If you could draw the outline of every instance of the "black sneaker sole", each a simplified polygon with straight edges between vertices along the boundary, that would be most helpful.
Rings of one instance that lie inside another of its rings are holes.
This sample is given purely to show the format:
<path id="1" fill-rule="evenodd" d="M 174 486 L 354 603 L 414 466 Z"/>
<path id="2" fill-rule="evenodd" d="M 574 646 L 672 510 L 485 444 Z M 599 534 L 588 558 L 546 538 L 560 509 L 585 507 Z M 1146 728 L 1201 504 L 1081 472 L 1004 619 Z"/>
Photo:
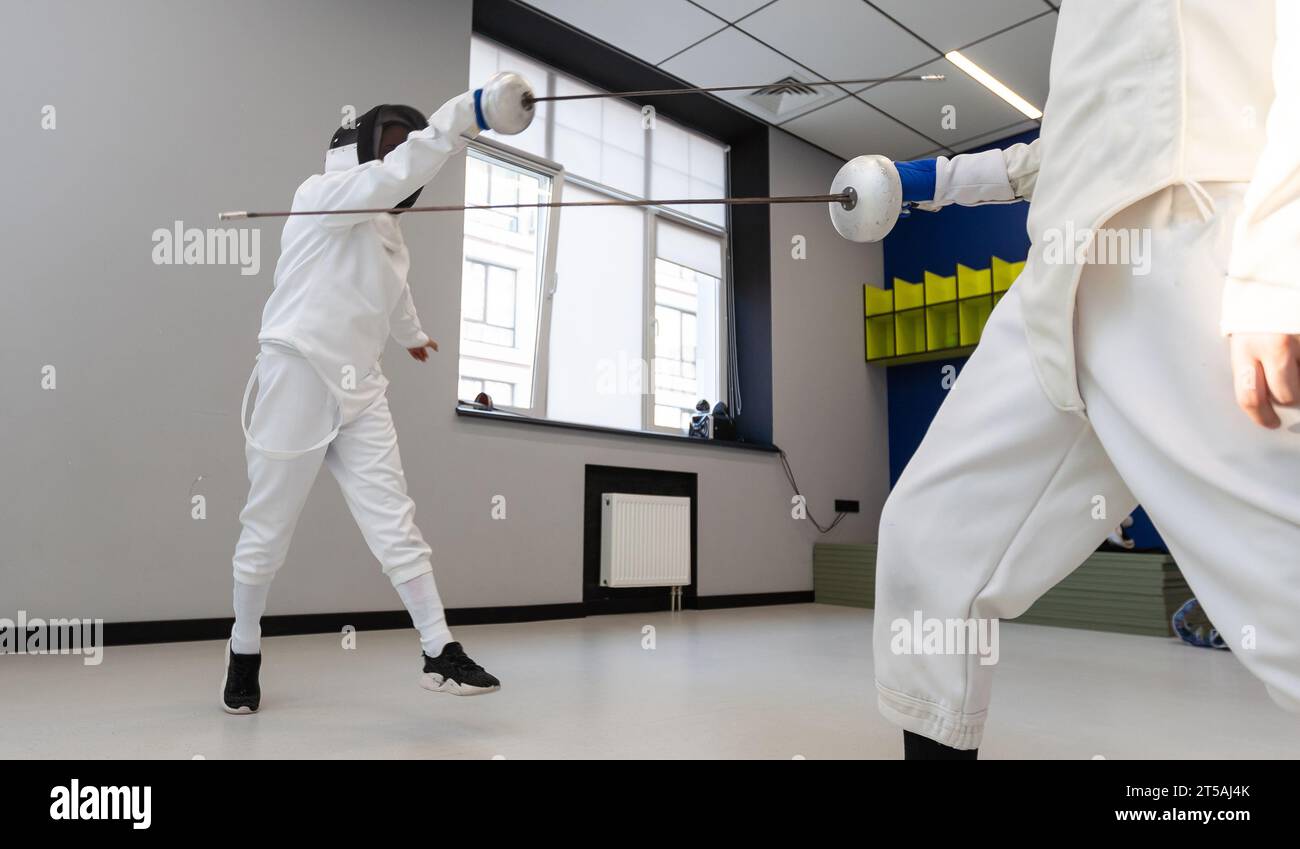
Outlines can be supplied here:
<path id="1" fill-rule="evenodd" d="M 497 692 L 501 689 L 500 685 L 485 687 L 479 687 L 458 682 L 453 679 L 449 679 L 435 673 L 421 673 L 419 683 L 421 687 L 432 692 L 442 693 L 464 697 L 485 695 Z"/>

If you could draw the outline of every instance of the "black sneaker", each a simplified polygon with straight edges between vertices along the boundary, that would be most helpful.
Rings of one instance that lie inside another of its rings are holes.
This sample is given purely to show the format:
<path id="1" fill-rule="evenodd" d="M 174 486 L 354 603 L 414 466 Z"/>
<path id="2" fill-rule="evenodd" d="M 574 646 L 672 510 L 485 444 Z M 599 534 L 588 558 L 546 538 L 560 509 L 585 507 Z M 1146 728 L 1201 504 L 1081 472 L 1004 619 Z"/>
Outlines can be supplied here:
<path id="1" fill-rule="evenodd" d="M 231 714 L 252 714 L 258 711 L 260 703 L 259 673 L 261 661 L 261 654 L 242 655 L 231 651 L 229 639 L 226 645 L 227 668 L 222 687 L 222 704 L 225 711 Z"/>
<path id="2" fill-rule="evenodd" d="M 420 681 L 421 686 L 428 690 L 462 696 L 471 696 L 491 693 L 500 689 L 500 682 L 467 656 L 459 642 L 449 642 L 436 659 L 423 654 L 424 666 Z"/>

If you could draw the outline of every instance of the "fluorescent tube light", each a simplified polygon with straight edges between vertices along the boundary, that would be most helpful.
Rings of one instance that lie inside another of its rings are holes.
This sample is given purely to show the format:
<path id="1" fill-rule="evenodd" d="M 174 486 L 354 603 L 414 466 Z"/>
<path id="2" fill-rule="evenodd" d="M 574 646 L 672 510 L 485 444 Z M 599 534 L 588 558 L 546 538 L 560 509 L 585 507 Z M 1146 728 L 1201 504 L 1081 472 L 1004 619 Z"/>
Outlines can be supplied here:
<path id="1" fill-rule="evenodd" d="M 958 51 L 954 50 L 945 54 L 945 58 L 978 82 L 1029 118 L 1035 120 L 1041 119 L 1043 113 L 1000 81 Z"/>

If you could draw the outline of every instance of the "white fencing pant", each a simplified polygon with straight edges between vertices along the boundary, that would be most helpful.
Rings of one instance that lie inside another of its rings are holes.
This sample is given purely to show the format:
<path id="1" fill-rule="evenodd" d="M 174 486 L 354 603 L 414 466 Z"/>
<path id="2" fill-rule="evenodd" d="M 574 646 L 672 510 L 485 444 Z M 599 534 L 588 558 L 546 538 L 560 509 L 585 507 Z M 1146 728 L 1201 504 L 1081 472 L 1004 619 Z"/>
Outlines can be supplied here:
<path id="1" fill-rule="evenodd" d="M 941 654 L 903 653 L 891 625 L 899 620 L 1013 618 L 1088 558 L 1115 524 L 1140 503 L 1145 508 L 1204 609 L 1233 651 L 1282 706 L 1300 711 L 1300 425 L 1295 410 L 1282 412 L 1283 429 L 1268 431 L 1253 424 L 1235 403 L 1227 340 L 1218 333 L 1220 301 L 1231 234 L 1245 188 L 1239 184 L 1206 185 L 1217 211 L 1205 221 L 1185 188 L 1166 189 L 1118 214 L 1107 227 L 1150 229 L 1151 273 L 1141 276 L 1130 265 L 1090 265 L 1084 269 L 1077 300 L 1076 345 L 1079 383 L 1088 418 L 1055 409 L 1042 392 L 1030 359 L 1016 287 L 995 308 L 981 340 L 887 501 L 882 515 L 878 553 L 874 648 L 878 705 L 887 719 L 915 733 L 960 750 L 979 747 L 990 699 L 992 670 L 975 652 Z"/>
<path id="2" fill-rule="evenodd" d="M 408 494 L 393 422 L 385 393 L 388 380 L 376 372 L 363 379 L 362 386 L 372 392 L 373 401 L 352 419 L 341 422 L 335 439 L 315 450 L 285 460 L 270 456 L 248 444 L 246 452 L 250 489 L 247 503 L 240 516 L 243 527 L 233 560 L 235 581 L 253 585 L 269 584 L 285 559 L 293 532 L 323 460 L 336 478 L 349 508 L 374 556 L 394 586 L 431 572 L 431 550 L 414 524 L 414 504 Z M 305 358 L 268 344 L 257 362 L 258 394 L 249 430 L 260 446 L 280 452 L 312 446 L 328 435 L 336 422 L 338 406 L 325 383 Z"/>

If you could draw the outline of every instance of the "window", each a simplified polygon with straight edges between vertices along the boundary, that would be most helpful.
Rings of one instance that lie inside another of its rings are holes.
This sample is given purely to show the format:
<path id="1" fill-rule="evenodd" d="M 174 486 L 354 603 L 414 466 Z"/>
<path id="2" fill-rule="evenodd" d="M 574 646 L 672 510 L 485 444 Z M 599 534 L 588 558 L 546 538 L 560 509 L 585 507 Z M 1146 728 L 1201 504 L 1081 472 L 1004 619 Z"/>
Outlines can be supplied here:
<path id="1" fill-rule="evenodd" d="M 697 395 L 696 389 L 698 301 L 695 273 L 662 260 L 656 260 L 654 383 L 654 426 L 678 428 L 689 423 Z"/>
<path id="2" fill-rule="evenodd" d="M 487 391 L 496 405 L 530 410 L 536 402 L 535 377 L 543 300 L 541 291 L 548 251 L 546 242 L 550 216 L 547 209 L 528 208 L 515 210 L 470 210 L 465 215 L 461 310 L 460 400 L 471 400 L 481 391 Z M 466 204 L 548 202 L 556 175 L 508 157 L 471 148 L 466 165 Z"/>
<path id="3" fill-rule="evenodd" d="M 654 429 L 681 430 L 688 427 L 697 401 L 704 399 L 716 404 L 721 394 L 721 352 L 720 321 L 722 258 L 720 245 L 706 234 L 671 221 L 657 221 L 655 229 L 653 295 L 654 330 L 652 351 L 653 371 L 651 425 Z"/>
<path id="4" fill-rule="evenodd" d="M 698 400 L 725 401 L 725 206 L 688 205 L 676 207 L 571 207 L 560 210 L 471 210 L 466 214 L 461 343 L 461 399 L 486 390 L 496 403 L 539 417 L 626 429 L 684 432 Z M 506 138 L 487 131 L 472 145 L 466 180 L 466 204 L 712 197 L 726 195 L 726 148 L 722 145 L 621 99 L 543 102 L 527 132 Z M 597 93 L 588 85 L 476 36 L 471 47 L 471 79 L 479 81 L 502 69 L 520 71 L 541 94 Z"/>
<path id="5" fill-rule="evenodd" d="M 517 269 L 466 259 L 463 277 L 462 306 L 462 340 L 490 344 L 512 349 L 516 347 L 516 306 L 518 279 Z"/>

